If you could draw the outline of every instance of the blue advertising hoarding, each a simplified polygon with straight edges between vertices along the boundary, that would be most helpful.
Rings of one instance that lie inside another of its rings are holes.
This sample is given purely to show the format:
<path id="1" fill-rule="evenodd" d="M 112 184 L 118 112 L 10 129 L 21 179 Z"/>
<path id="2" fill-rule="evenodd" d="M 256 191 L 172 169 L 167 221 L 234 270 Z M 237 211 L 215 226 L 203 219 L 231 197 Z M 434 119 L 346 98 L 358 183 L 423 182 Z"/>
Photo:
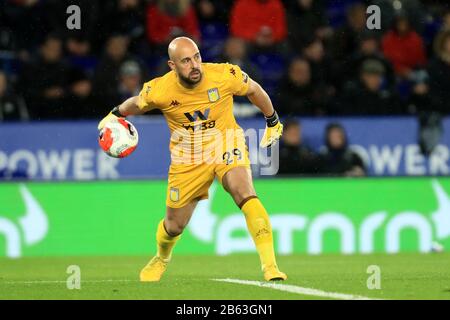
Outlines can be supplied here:
<path id="1" fill-rule="evenodd" d="M 170 159 L 168 147 L 170 136 L 164 117 L 139 117 L 131 119 L 139 131 L 140 141 L 138 148 L 130 157 L 123 159 L 110 158 L 98 147 L 96 121 L 60 122 L 0 123 L 0 175 L 4 178 L 24 177 L 41 180 L 86 180 L 107 179 L 166 178 Z M 301 120 L 304 142 L 315 150 L 319 150 L 323 145 L 325 127 L 328 123 L 337 121 L 346 128 L 351 148 L 360 154 L 366 164 L 370 175 L 379 176 L 420 175 L 449 175 L 450 118 L 444 118 L 444 133 L 438 146 L 429 158 L 423 156 L 417 143 L 418 137 L 418 120 L 412 117 L 382 117 L 380 118 L 305 118 Z M 264 128 L 265 122 L 262 118 L 238 120 L 243 129 L 256 128 L 260 134 Z"/>

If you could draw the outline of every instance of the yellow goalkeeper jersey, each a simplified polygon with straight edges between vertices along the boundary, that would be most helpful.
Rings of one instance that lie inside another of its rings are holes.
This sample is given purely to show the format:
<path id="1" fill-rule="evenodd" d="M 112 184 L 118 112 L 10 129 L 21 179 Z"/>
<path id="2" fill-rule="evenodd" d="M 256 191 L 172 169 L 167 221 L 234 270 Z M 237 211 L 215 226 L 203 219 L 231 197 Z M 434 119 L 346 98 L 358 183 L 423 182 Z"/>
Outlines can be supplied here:
<path id="1" fill-rule="evenodd" d="M 167 121 L 171 134 L 170 149 L 172 153 L 176 145 L 183 145 L 180 141 L 185 141 L 184 148 L 190 147 L 197 141 L 196 148 L 203 148 L 211 142 L 210 137 L 220 132 L 223 136 L 228 129 L 240 129 L 233 115 L 233 95 L 246 95 L 249 87 L 249 79 L 247 74 L 241 70 L 239 66 L 226 63 L 202 63 L 203 76 L 201 82 L 193 89 L 186 88 L 181 85 L 175 72 L 171 71 L 162 76 L 145 83 L 139 95 L 138 107 L 142 110 L 146 111 L 156 108 L 161 110 Z"/>

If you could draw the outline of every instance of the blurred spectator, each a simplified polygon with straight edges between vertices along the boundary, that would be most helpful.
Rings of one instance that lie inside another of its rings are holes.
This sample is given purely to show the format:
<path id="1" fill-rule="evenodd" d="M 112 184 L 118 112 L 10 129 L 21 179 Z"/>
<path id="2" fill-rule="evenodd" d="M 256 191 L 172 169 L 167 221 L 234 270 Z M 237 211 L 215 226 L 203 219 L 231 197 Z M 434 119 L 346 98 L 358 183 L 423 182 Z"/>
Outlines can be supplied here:
<path id="1" fill-rule="evenodd" d="M 40 0 L 38 5 L 41 9 L 40 18 L 48 23 L 48 29 L 59 34 L 63 39 L 76 36 L 81 35 L 90 43 L 94 44 L 95 49 L 97 49 L 96 45 L 103 45 L 103 41 L 101 42 L 98 41 L 99 32 L 99 21 L 104 13 L 100 5 L 101 0 L 50 0 L 44 1 Z M 79 6 L 81 14 L 81 30 L 77 29 L 70 30 L 67 26 L 67 20 L 69 16 L 66 10 L 72 5 Z M 41 20 L 37 23 L 40 24 Z"/>
<path id="2" fill-rule="evenodd" d="M 20 51 L 22 57 L 28 57 L 28 51 L 34 48 L 44 41 L 46 36 L 51 29 L 50 28 L 47 14 L 42 3 L 37 0 L 26 0 L 21 1 L 0 1 L 0 8 L 1 16 L 0 23 L 4 28 L 4 35 L 11 34 L 13 37 L 8 44 L 9 49 L 14 49 Z"/>
<path id="3" fill-rule="evenodd" d="M 279 169 L 278 174 L 314 174 L 320 172 L 320 162 L 318 156 L 309 148 L 303 143 L 302 134 L 302 130 L 298 120 L 295 119 L 285 120 L 283 136 L 282 136 L 280 144 L 279 157 Z"/>
<path id="4" fill-rule="evenodd" d="M 279 0 L 237 0 L 232 9 L 230 16 L 230 31 L 232 35 L 241 38 L 254 44 L 258 47 L 265 48 L 271 47 L 276 44 L 281 42 L 287 37 L 287 28 L 283 3 Z"/>
<path id="5" fill-rule="evenodd" d="M 223 54 L 221 61 L 226 62 L 240 66 L 251 78 L 260 83 L 261 76 L 259 71 L 255 65 L 248 59 L 246 43 L 240 38 L 231 37 L 226 40 L 224 45 Z"/>
<path id="6" fill-rule="evenodd" d="M 383 88 L 383 82 L 386 71 L 384 66 L 379 60 L 367 59 L 362 63 L 359 80 L 348 82 L 345 86 L 341 97 L 337 102 L 337 113 L 349 115 L 379 115 L 398 114 L 402 112 L 400 101 L 396 93 L 389 88 Z"/>
<path id="7" fill-rule="evenodd" d="M 8 80 L 5 74 L 0 71 L 0 121 L 7 121 L 28 120 L 29 118 L 28 111 L 25 102 L 23 98 L 15 94 L 11 90 L 8 85 Z"/>
<path id="8" fill-rule="evenodd" d="M 66 89 L 69 76 L 69 67 L 63 62 L 62 55 L 62 42 L 56 35 L 49 35 L 40 48 L 40 54 L 37 60 L 24 66 L 18 87 L 23 93 L 28 106 L 30 114 L 33 119 L 40 119 L 63 118 L 67 112 L 64 106 L 64 99 L 66 95 Z"/>
<path id="9" fill-rule="evenodd" d="M 310 39 L 306 42 L 302 52 L 304 57 L 309 61 L 311 68 L 312 81 L 328 84 L 332 84 L 334 81 L 334 76 L 332 71 L 330 59 L 326 55 L 323 43 L 318 37 L 310 37 Z"/>
<path id="10" fill-rule="evenodd" d="M 450 30 L 450 9 L 447 9 L 444 13 L 442 17 L 442 21 L 441 30 L 444 31 Z"/>
<path id="11" fill-rule="evenodd" d="M 408 112 L 417 115 L 419 124 L 418 143 L 422 153 L 428 157 L 441 140 L 441 136 L 443 132 L 441 115 L 438 111 L 436 100 L 436 97 L 430 94 L 429 83 L 429 78 L 426 70 L 418 70 L 411 74 L 412 87 L 411 94 L 408 100 Z"/>
<path id="12" fill-rule="evenodd" d="M 333 57 L 338 60 L 342 60 L 346 59 L 356 50 L 358 43 L 360 34 L 366 30 L 366 7 L 360 3 L 356 3 L 348 8 L 346 19 L 346 24 L 342 27 L 338 28 L 334 33 L 332 41 L 332 47 Z"/>
<path id="13" fill-rule="evenodd" d="M 348 148 L 348 139 L 344 128 L 339 123 L 332 123 L 327 125 L 325 133 L 325 144 L 324 148 L 320 153 L 324 173 L 332 175 L 355 176 L 363 176 L 367 173 L 363 162 L 360 156 Z"/>
<path id="14" fill-rule="evenodd" d="M 325 15 L 325 8 L 322 0 L 294 0 L 286 2 L 287 21 L 289 33 L 288 34 L 291 46 L 296 52 L 300 52 L 302 48 L 303 43 L 313 35 L 323 39 L 332 35 L 332 29 L 328 25 L 327 19 Z"/>
<path id="15" fill-rule="evenodd" d="M 90 51 L 90 44 L 88 40 L 84 37 L 81 35 L 77 35 L 75 36 L 70 36 L 66 42 L 66 46 L 67 52 L 71 55 L 75 56 L 79 56 L 79 57 L 87 55 Z"/>
<path id="16" fill-rule="evenodd" d="M 138 63 L 134 61 L 125 61 L 120 68 L 120 79 L 119 86 L 118 90 L 120 95 L 120 99 L 123 101 L 133 96 L 137 96 L 142 88 L 143 81 L 140 67 Z"/>
<path id="17" fill-rule="evenodd" d="M 151 4 L 147 9 L 146 27 L 148 40 L 155 45 L 164 47 L 162 49 L 166 50 L 165 46 L 175 37 L 183 35 L 186 35 L 194 39 L 194 41 L 199 41 L 200 37 L 200 33 L 196 13 L 194 7 L 191 5 L 189 0 L 158 0 L 155 4 Z"/>
<path id="18" fill-rule="evenodd" d="M 67 61 L 73 66 L 82 69 L 88 73 L 92 73 L 98 61 L 96 57 L 91 54 L 91 43 L 85 35 L 81 33 L 77 34 L 75 33 L 70 35 L 66 41 Z"/>
<path id="19" fill-rule="evenodd" d="M 13 31 L 9 21 L 8 20 L 7 12 L 6 7 L 6 1 L 2 1 L 1 3 L 0 1 L 0 50 L 12 50 L 16 49 L 15 46 L 16 39 L 15 39 Z"/>
<path id="20" fill-rule="evenodd" d="M 228 23 L 229 19 L 228 14 L 232 5 L 232 1 L 215 0 L 195 0 L 195 7 L 196 5 L 198 19 L 202 22 L 213 22 Z"/>
<path id="21" fill-rule="evenodd" d="M 423 40 L 420 35 L 411 28 L 409 20 L 406 16 L 399 15 L 394 21 L 393 29 L 383 36 L 382 43 L 383 51 L 385 56 L 392 64 L 397 75 L 407 78 L 414 68 L 423 67 L 426 63 L 426 55 Z"/>
<path id="22" fill-rule="evenodd" d="M 450 114 L 450 30 L 442 32 L 436 39 L 435 45 L 434 45 L 436 57 L 430 62 L 428 70 L 430 78 L 430 93 L 436 100 L 436 106 L 437 110 L 445 114 Z"/>
<path id="23" fill-rule="evenodd" d="M 202 52 L 206 59 L 225 61 L 238 65 L 269 92 L 283 115 L 322 115 L 326 114 L 369 115 L 394 114 L 405 112 L 418 115 L 425 112 L 450 113 L 450 10 L 447 2 L 435 0 L 430 1 L 352 0 L 335 7 L 326 0 L 147 0 L 9 0 L 0 2 L 0 68 L 7 76 L 9 84 L 0 99 L 11 101 L 22 96 L 32 119 L 98 117 L 136 90 L 135 84 L 148 79 L 147 67 L 130 52 L 137 53 L 148 63 L 153 73 L 160 75 L 168 70 L 166 59 L 160 64 L 161 58 L 166 56 L 167 42 L 175 36 L 185 34 L 199 40 L 203 33 Z M 381 5 L 383 33 L 387 25 L 394 27 L 380 41 L 381 33 L 366 30 L 366 7 L 370 4 Z M 67 7 L 72 4 L 80 6 L 82 13 L 82 30 L 68 30 L 66 26 Z M 345 25 L 333 31 L 328 26 L 328 16 L 333 21 L 333 8 L 348 8 Z M 244 98 L 236 97 L 234 112 L 239 116 L 253 116 L 257 110 Z M 424 44 L 430 49 L 429 44 L 434 37 L 434 54 L 428 65 Z M 287 36 L 294 50 L 289 56 L 284 55 Z M 301 55 L 302 59 L 295 59 L 287 71 L 285 62 L 295 55 Z M 17 108 L 5 120 L 18 115 Z M 401 93 L 401 102 L 397 93 Z"/>
<path id="24" fill-rule="evenodd" d="M 122 101 L 118 92 L 117 89 L 119 87 L 120 69 L 124 62 L 132 60 L 138 62 L 141 70 L 144 70 L 143 64 L 136 58 L 128 53 L 129 38 L 123 35 L 113 35 L 108 39 L 105 52 L 96 69 L 94 76 L 94 92 L 98 109 L 97 111 L 99 115 L 105 112 Z"/>
<path id="25" fill-rule="evenodd" d="M 430 96 L 429 77 L 427 71 L 422 69 L 415 71 L 411 74 L 410 80 L 412 84 L 411 93 L 408 99 L 407 104 L 407 109 L 408 113 L 413 114 L 420 114 L 424 112 L 436 111 L 436 105 L 434 97 Z"/>
<path id="26" fill-rule="evenodd" d="M 104 9 L 105 13 L 101 16 L 103 21 L 100 24 L 101 31 L 103 38 L 107 38 L 109 35 L 119 33 L 128 35 L 132 44 L 138 39 L 140 39 L 144 34 L 144 6 L 141 0 L 115 0 L 113 1 L 107 1 Z"/>
<path id="27" fill-rule="evenodd" d="M 99 0 L 48 0 L 41 2 L 46 2 L 56 7 L 55 12 L 56 17 L 52 17 L 53 21 L 52 28 L 59 31 L 66 37 L 70 37 L 70 36 L 81 32 L 83 36 L 98 53 L 100 48 L 96 47 L 97 43 L 100 45 L 104 45 L 104 39 L 99 39 L 100 24 L 106 12 L 104 8 L 105 1 Z M 66 9 L 72 5 L 76 5 L 80 7 L 81 15 L 81 29 L 67 30 L 67 17 L 69 16 Z M 108 22 L 108 24 L 116 24 L 120 21 L 113 20 Z"/>
<path id="28" fill-rule="evenodd" d="M 70 73 L 66 100 L 65 103 L 67 111 L 66 118 L 75 119 L 92 118 L 98 115 L 95 111 L 92 88 L 92 83 L 83 70 L 76 68 L 71 68 Z"/>
<path id="29" fill-rule="evenodd" d="M 440 25 L 440 29 L 434 37 L 432 47 L 434 55 L 439 56 L 440 54 L 440 50 L 442 50 L 438 47 L 442 44 L 443 40 L 442 38 L 446 36 L 448 30 L 449 32 L 450 30 L 450 9 L 446 11 L 445 11 L 443 15 L 442 16 L 442 24 Z"/>
<path id="30" fill-rule="evenodd" d="M 27 60 L 29 57 L 46 38 L 48 34 L 52 32 L 64 37 L 71 36 L 75 33 L 79 33 L 81 30 L 69 30 L 66 24 L 68 16 L 67 8 L 72 5 L 80 7 L 82 14 L 82 28 L 81 32 L 91 41 L 91 36 L 94 37 L 99 24 L 99 18 L 102 12 L 99 8 L 99 0 L 9 0 L 0 2 L 0 30 L 4 25 L 7 30 L 13 34 L 13 41 L 10 43 L 13 48 L 18 51 L 19 55 L 23 60 Z"/>
<path id="31" fill-rule="evenodd" d="M 377 36 L 371 32 L 366 32 L 361 34 L 357 50 L 347 59 L 341 64 L 336 72 L 339 74 L 339 79 L 342 84 L 358 77 L 358 74 L 364 61 L 368 59 L 376 60 L 383 64 L 385 71 L 385 75 L 386 85 L 393 88 L 395 84 L 395 75 L 391 64 L 384 56 L 380 47 L 380 42 Z"/>
<path id="32" fill-rule="evenodd" d="M 279 96 L 278 97 L 277 109 L 281 116 L 304 115 L 317 115 L 324 114 L 326 109 L 327 99 L 326 89 L 323 83 L 313 83 L 311 76 L 311 70 L 309 62 L 303 58 L 296 58 L 291 63 L 287 75 L 283 81 L 282 81 L 278 91 Z"/>
<path id="33" fill-rule="evenodd" d="M 414 27 L 415 31 L 421 34 L 425 30 L 425 25 L 428 19 L 427 14 L 428 13 L 426 9 L 422 3 L 429 0 L 403 0 L 399 1 L 387 0 L 371 0 L 370 3 L 380 7 L 381 15 L 381 30 L 387 30 L 392 26 L 393 22 L 398 14 L 400 13 L 408 17 L 408 19 Z M 430 0 L 435 2 L 437 0 Z"/>

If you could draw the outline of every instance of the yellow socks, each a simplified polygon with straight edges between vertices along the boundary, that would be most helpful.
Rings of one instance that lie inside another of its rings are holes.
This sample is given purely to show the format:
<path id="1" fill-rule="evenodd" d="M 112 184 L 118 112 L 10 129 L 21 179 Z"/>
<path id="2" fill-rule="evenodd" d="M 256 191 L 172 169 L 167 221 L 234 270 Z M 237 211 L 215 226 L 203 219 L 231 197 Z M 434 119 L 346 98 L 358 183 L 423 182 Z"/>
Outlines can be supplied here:
<path id="1" fill-rule="evenodd" d="M 182 235 L 180 235 L 173 237 L 168 234 L 164 226 L 164 220 L 165 219 L 161 220 L 158 226 L 156 235 L 157 245 L 157 256 L 167 262 L 170 260 L 172 251 L 173 248 L 181 236 Z"/>
<path id="2" fill-rule="evenodd" d="M 248 229 L 253 239 L 261 261 L 262 270 L 265 270 L 265 266 L 276 266 L 275 254 L 274 254 L 272 230 L 268 214 L 259 199 L 255 195 L 244 200 L 240 207 L 244 214 L 246 219 Z"/>

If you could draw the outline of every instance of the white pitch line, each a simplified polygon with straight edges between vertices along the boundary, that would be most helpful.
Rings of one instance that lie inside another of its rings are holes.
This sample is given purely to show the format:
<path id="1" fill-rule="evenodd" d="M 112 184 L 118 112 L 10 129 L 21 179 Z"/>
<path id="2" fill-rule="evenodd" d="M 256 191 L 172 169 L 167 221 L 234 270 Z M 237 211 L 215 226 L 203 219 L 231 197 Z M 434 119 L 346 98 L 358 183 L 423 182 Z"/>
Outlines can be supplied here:
<path id="1" fill-rule="evenodd" d="M 269 288 L 282 291 L 304 295 L 314 296 L 327 298 L 347 300 L 381 300 L 379 299 L 366 297 L 362 296 L 323 291 L 311 288 L 307 288 L 298 286 L 266 282 L 234 279 L 210 279 L 214 281 L 256 286 L 258 287 Z M 0 284 L 40 284 L 63 283 L 68 282 L 64 280 L 35 280 L 33 281 L 0 281 Z M 105 279 L 101 280 L 82 280 L 81 283 L 103 283 L 126 282 L 138 282 L 137 280 L 125 279 Z"/>
<path id="2" fill-rule="evenodd" d="M 300 286 L 282 284 L 265 282 L 234 279 L 226 279 L 212 279 L 210 280 L 221 282 L 234 283 L 239 284 L 256 286 L 260 287 L 269 288 L 286 292 L 294 293 L 304 295 L 314 296 L 328 298 L 346 300 L 380 300 L 378 299 L 355 295 L 330 292 L 328 292 L 311 288 L 300 287 Z"/>

